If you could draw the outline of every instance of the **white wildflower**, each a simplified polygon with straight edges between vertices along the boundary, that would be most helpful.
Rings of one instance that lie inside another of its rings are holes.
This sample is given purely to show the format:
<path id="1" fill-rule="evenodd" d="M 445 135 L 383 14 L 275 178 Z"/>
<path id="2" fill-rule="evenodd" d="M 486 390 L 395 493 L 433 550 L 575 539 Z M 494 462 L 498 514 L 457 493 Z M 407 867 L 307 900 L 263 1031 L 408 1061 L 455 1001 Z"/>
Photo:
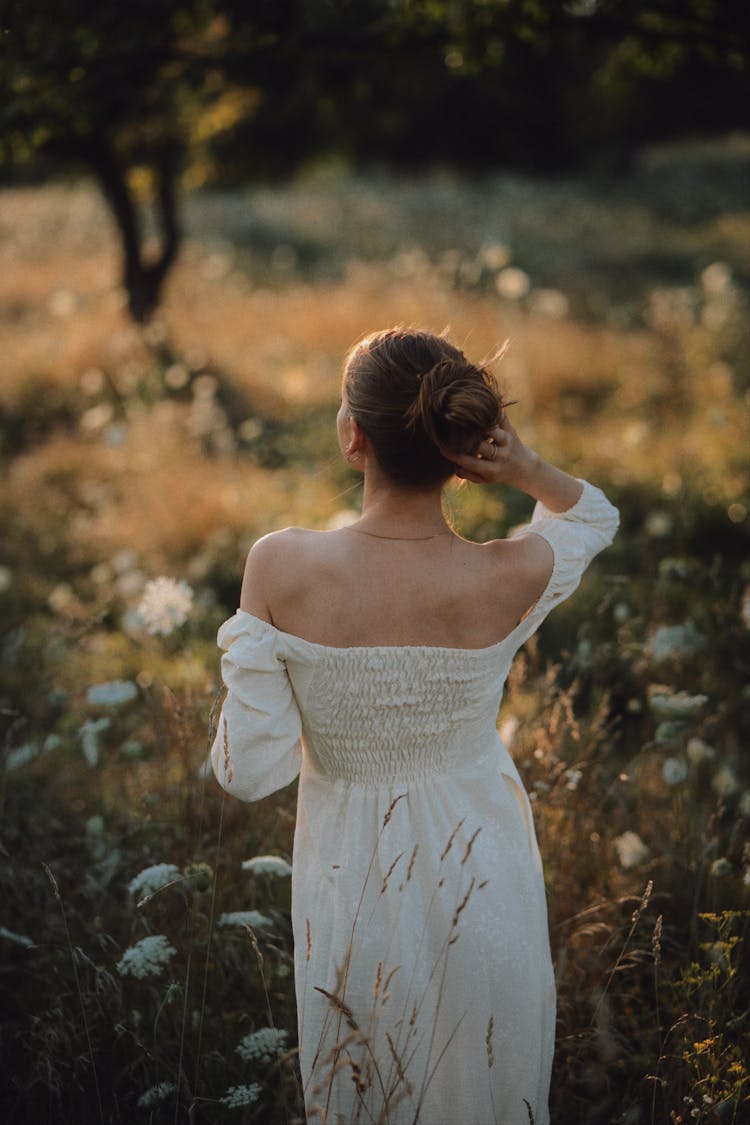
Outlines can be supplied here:
<path id="1" fill-rule="evenodd" d="M 117 965 L 117 971 L 123 976 L 132 976 L 138 979 L 143 979 L 148 976 L 157 975 L 164 969 L 172 956 L 176 954 L 176 949 L 170 945 L 165 935 L 159 934 L 145 937 L 126 950 Z"/>
<path id="2" fill-rule="evenodd" d="M 613 616 L 617 624 L 624 624 L 629 619 L 632 613 L 631 607 L 625 602 L 617 602 L 613 609 Z"/>
<path id="3" fill-rule="evenodd" d="M 689 620 L 680 625 L 662 625 L 657 627 L 646 642 L 645 652 L 654 662 L 659 663 L 674 659 L 684 659 L 692 656 L 702 648 L 703 639 L 690 619 Z"/>
<path id="4" fill-rule="evenodd" d="M 699 766 L 702 762 L 715 759 L 716 755 L 716 749 L 699 738 L 695 737 L 688 740 L 686 750 L 689 761 L 694 766 Z"/>
<path id="5" fill-rule="evenodd" d="M 4 926 L 0 925 L 0 937 L 5 939 L 24 948 L 34 948 L 35 944 L 32 940 L 24 935 L 15 932 L 8 929 Z"/>
<path id="6" fill-rule="evenodd" d="M 264 855 L 251 858 L 242 862 L 242 869 L 257 875 L 271 875 L 279 877 L 284 877 L 292 875 L 292 868 L 287 862 L 279 857 L 272 855 Z"/>
<path id="7" fill-rule="evenodd" d="M 649 514 L 645 522 L 645 529 L 648 535 L 653 538 L 664 538 L 673 530 L 673 520 L 671 515 L 667 511 L 658 510 Z"/>
<path id="8" fill-rule="evenodd" d="M 258 1101 L 261 1091 L 260 1085 L 256 1083 L 252 1083 L 248 1085 L 233 1086 L 228 1088 L 225 1095 L 218 1100 L 228 1108 L 240 1108 L 252 1105 Z"/>
<path id="9" fill-rule="evenodd" d="M 687 768 L 686 764 L 682 759 L 674 757 L 667 757 L 663 763 L 662 774 L 664 780 L 668 785 L 673 786 L 678 784 L 684 781 L 687 775 Z"/>
<path id="10" fill-rule="evenodd" d="M 268 1064 L 284 1049 L 288 1035 L 287 1030 L 265 1027 L 245 1036 L 238 1045 L 236 1049 L 244 1061 Z"/>
<path id="11" fill-rule="evenodd" d="M 179 869 L 176 865 L 168 863 L 159 863 L 145 868 L 128 883 L 128 891 L 135 896 L 144 896 L 152 894 L 180 875 Z"/>
<path id="12" fill-rule="evenodd" d="M 137 567 L 138 559 L 137 555 L 133 550 L 125 548 L 117 553 L 112 560 L 112 567 L 117 574 L 122 574 L 134 569 Z"/>
<path id="13" fill-rule="evenodd" d="M 260 929 L 274 925 L 272 919 L 258 911 L 254 910 L 243 911 L 225 912 L 220 915 L 218 921 L 218 926 L 249 926 L 253 929 Z"/>
<path id="14" fill-rule="evenodd" d="M 722 765 L 713 778 L 711 784 L 713 789 L 719 797 L 725 798 L 734 795 L 740 786 L 734 771 L 730 765 Z"/>
<path id="15" fill-rule="evenodd" d="M 170 1097 L 175 1092 L 176 1088 L 175 1084 L 171 1082 L 161 1082 L 145 1091 L 139 1098 L 137 1104 L 139 1108 L 151 1108 Z"/>
<path id="16" fill-rule="evenodd" d="M 621 865 L 627 869 L 640 865 L 648 855 L 648 849 L 638 834 L 629 830 L 615 838 L 614 842 Z"/>
<path id="17" fill-rule="evenodd" d="M 649 706 L 655 718 L 661 721 L 683 721 L 694 717 L 708 701 L 708 697 L 704 695 L 691 695 L 684 691 L 673 693 L 667 688 L 657 685 L 653 685 L 649 689 L 648 696 Z"/>
<path id="18" fill-rule="evenodd" d="M 11 771 L 20 768 L 28 764 L 38 756 L 39 752 L 38 744 L 34 742 L 28 742 L 8 752 L 5 759 L 5 771 Z"/>
<path id="19" fill-rule="evenodd" d="M 566 783 L 565 788 L 570 791 L 575 791 L 583 775 L 581 769 L 571 768 L 565 771 Z"/>
<path id="20" fill-rule="evenodd" d="M 99 762 L 99 735 L 110 726 L 110 720 L 104 717 L 96 720 L 86 720 L 79 730 L 83 753 L 88 765 L 93 769 Z"/>
<path id="21" fill-rule="evenodd" d="M 148 632 L 155 635 L 168 636 L 177 628 L 185 623 L 193 605 L 193 591 L 187 583 L 170 577 L 160 576 L 147 584 L 138 607 L 138 612 Z"/>
<path id="22" fill-rule="evenodd" d="M 115 680 L 91 685 L 87 690 L 87 703 L 95 705 L 116 705 L 128 702 L 136 698 L 138 692 L 137 685 L 131 681 Z"/>

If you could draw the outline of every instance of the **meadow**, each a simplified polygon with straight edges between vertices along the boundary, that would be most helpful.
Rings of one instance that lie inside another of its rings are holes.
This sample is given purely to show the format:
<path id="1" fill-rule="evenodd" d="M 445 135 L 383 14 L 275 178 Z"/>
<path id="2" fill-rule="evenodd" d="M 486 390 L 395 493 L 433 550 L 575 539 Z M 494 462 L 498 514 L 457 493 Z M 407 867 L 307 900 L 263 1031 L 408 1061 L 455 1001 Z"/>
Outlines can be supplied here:
<path id="1" fill-rule="evenodd" d="M 2 720 L 0 985 L 3 1119 L 7 1122 L 300 1122 L 288 879 L 295 806 L 294 786 L 251 806 L 224 796 L 204 766 L 220 688 L 216 629 L 237 606 L 244 555 L 259 534 L 291 524 L 335 527 L 359 506 L 359 484 L 337 452 L 334 429 L 342 355 L 365 332 L 399 322 L 444 329 L 476 359 L 510 343 L 497 372 L 520 432 L 543 455 L 602 486 L 622 510 L 618 540 L 516 661 L 498 721 L 532 799 L 546 876 L 559 1008 L 551 1109 L 554 1125 L 740 1125 L 750 1110 L 748 923 L 750 916 L 750 467 L 748 463 L 750 212 L 734 184 L 692 153 L 668 160 L 656 153 L 622 184 L 541 183 L 503 174 L 468 182 L 447 174 L 411 179 L 322 167 L 291 186 L 195 195 L 186 200 L 186 243 L 156 319 L 139 329 L 126 316 L 111 222 L 92 186 L 74 182 L 0 191 L 0 424 Z M 529 499 L 509 491 L 465 486 L 446 498 L 457 528 L 470 539 L 503 535 L 530 516 Z"/>

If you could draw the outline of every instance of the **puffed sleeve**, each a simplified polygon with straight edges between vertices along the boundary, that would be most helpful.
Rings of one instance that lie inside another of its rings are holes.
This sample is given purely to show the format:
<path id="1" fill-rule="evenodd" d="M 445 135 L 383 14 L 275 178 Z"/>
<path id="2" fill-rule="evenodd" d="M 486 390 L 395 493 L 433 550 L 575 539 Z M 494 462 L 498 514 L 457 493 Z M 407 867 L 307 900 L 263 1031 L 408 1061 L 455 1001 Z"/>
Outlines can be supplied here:
<path id="1" fill-rule="evenodd" d="M 515 535 L 532 533 L 540 535 L 548 542 L 553 552 L 553 570 L 546 589 L 524 619 L 528 626 L 523 632 L 528 637 L 553 608 L 567 598 L 578 586 L 585 570 L 596 555 L 612 543 L 619 524 L 619 513 L 599 488 L 582 480 L 583 491 L 575 505 L 562 513 L 554 513 L 538 501 L 532 515 L 531 523 L 518 530 Z"/>
<path id="2" fill-rule="evenodd" d="M 298 775 L 301 764 L 301 719 L 283 658 L 281 654 L 281 636 L 274 627 L 251 615 L 240 611 L 222 625 L 217 636 L 218 646 L 224 650 L 221 662 L 222 676 L 227 689 L 211 754 L 212 765 L 218 781 L 228 792 L 245 801 L 257 800 L 290 783 Z"/>

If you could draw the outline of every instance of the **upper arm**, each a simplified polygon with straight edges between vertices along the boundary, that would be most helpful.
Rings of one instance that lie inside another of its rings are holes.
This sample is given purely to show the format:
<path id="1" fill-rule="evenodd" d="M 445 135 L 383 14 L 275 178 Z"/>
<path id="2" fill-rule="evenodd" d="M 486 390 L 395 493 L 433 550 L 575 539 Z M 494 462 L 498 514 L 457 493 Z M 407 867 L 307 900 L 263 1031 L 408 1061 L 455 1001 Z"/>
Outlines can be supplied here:
<path id="1" fill-rule="evenodd" d="M 245 566 L 240 597 L 240 608 L 245 611 L 261 619 L 273 624 L 270 606 L 273 597 L 274 577 L 278 575 L 283 532 L 275 532 L 262 537 L 252 546 L 248 554 Z"/>
<path id="2" fill-rule="evenodd" d="M 555 559 L 554 552 L 549 542 L 542 536 L 530 531 L 514 538 L 513 543 L 518 553 L 518 567 L 517 578 L 520 597 L 524 607 L 523 617 L 532 609 L 549 584 L 553 571 Z"/>

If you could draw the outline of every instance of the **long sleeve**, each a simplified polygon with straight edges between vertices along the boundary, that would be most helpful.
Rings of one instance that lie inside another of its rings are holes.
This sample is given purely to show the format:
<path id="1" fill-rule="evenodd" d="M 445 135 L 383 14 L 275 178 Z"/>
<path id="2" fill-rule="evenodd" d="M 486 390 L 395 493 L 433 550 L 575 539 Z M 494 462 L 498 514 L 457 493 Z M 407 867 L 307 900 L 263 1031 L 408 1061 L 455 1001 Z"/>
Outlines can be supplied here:
<path id="1" fill-rule="evenodd" d="M 523 640 L 531 635 L 547 614 L 575 591 L 585 570 L 596 555 L 611 544 L 619 525 L 619 513 L 600 489 L 583 480 L 583 491 L 578 501 L 567 511 L 555 514 L 538 501 L 532 515 L 531 523 L 518 530 L 515 535 L 532 533 L 540 535 L 550 544 L 554 557 L 552 574 L 545 590 L 525 619 L 528 628 L 523 630 Z"/>
<path id="2" fill-rule="evenodd" d="M 290 783 L 298 775 L 301 764 L 301 720 L 284 661 L 279 654 L 280 636 L 273 627 L 249 614 L 239 612 L 221 626 L 216 640 L 224 652 L 221 660 L 222 676 L 227 689 L 211 754 L 212 765 L 218 781 L 228 792 L 245 801 L 257 800 Z"/>

